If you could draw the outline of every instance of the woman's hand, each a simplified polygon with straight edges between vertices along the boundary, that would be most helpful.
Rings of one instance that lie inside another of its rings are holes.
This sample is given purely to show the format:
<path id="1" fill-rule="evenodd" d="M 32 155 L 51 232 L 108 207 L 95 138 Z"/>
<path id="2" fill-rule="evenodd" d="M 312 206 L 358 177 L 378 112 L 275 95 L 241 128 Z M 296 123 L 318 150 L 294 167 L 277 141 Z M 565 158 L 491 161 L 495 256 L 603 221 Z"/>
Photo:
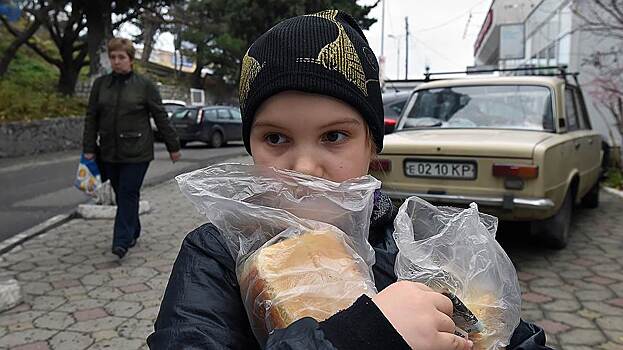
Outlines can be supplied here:
<path id="1" fill-rule="evenodd" d="M 417 350 L 468 350 L 472 348 L 472 342 L 454 335 L 455 325 L 451 318 L 453 310 L 452 302 L 446 297 L 439 293 L 435 292 L 424 284 L 413 282 L 401 281 L 392 284 L 377 295 L 372 300 L 411 348 Z"/>
<path id="2" fill-rule="evenodd" d="M 179 151 L 175 152 L 170 152 L 170 158 L 173 163 L 174 163 L 180 159 L 181 157 L 181 152 Z"/>
<path id="3" fill-rule="evenodd" d="M 90 160 L 94 159 L 95 158 L 95 154 L 93 153 L 85 153 L 83 154 L 85 159 Z"/>

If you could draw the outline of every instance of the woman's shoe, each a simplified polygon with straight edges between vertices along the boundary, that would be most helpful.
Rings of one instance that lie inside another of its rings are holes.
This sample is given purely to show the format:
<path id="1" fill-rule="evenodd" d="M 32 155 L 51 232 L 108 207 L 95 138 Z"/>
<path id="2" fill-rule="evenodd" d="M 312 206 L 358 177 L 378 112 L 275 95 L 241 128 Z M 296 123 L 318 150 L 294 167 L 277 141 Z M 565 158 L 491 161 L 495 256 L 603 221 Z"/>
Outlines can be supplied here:
<path id="1" fill-rule="evenodd" d="M 123 247 L 119 246 L 112 248 L 112 253 L 118 256 L 119 259 L 123 258 L 126 254 L 127 253 L 127 249 Z"/>

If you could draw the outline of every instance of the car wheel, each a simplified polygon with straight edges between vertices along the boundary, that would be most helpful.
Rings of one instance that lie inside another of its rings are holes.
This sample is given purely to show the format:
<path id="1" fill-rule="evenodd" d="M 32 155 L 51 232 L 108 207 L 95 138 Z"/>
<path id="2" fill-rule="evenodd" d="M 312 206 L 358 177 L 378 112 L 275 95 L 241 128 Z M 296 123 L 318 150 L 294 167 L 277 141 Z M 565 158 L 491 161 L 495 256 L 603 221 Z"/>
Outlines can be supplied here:
<path id="1" fill-rule="evenodd" d="M 573 197 L 570 189 L 565 196 L 561 207 L 555 215 L 548 219 L 544 220 L 538 224 L 545 244 L 550 248 L 555 249 L 562 249 L 566 247 L 568 243 L 573 209 Z"/>
<path id="2" fill-rule="evenodd" d="M 212 135 L 210 139 L 210 146 L 213 148 L 218 148 L 222 146 L 224 142 L 224 139 L 222 133 L 218 131 L 215 131 Z"/>
<path id="3" fill-rule="evenodd" d="M 596 183 L 589 191 L 584 197 L 582 200 L 582 203 L 584 207 L 593 209 L 598 207 L 599 205 L 599 196 L 600 190 L 599 181 L 596 182 Z"/>
<path id="4" fill-rule="evenodd" d="M 185 148 L 187 145 L 187 141 L 184 141 L 180 140 L 180 146 L 181 148 Z"/>

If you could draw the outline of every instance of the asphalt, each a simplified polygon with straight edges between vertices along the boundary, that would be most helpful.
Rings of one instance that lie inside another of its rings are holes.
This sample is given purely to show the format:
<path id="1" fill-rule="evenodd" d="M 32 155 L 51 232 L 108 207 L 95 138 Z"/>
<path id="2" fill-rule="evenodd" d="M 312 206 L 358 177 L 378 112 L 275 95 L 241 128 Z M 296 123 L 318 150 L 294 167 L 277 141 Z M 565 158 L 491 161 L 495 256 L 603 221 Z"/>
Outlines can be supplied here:
<path id="1" fill-rule="evenodd" d="M 88 202 L 91 198 L 73 187 L 80 150 L 71 151 L 19 158 L 0 159 L 0 243 L 51 218 L 72 212 L 78 204 Z M 240 143 L 217 149 L 211 149 L 200 143 L 194 143 L 182 150 L 183 158 L 175 164 L 171 162 L 163 144 L 157 143 L 155 147 L 155 160 L 151 163 L 147 173 L 144 186 L 146 187 L 163 182 L 181 173 L 245 153 L 244 149 Z"/>

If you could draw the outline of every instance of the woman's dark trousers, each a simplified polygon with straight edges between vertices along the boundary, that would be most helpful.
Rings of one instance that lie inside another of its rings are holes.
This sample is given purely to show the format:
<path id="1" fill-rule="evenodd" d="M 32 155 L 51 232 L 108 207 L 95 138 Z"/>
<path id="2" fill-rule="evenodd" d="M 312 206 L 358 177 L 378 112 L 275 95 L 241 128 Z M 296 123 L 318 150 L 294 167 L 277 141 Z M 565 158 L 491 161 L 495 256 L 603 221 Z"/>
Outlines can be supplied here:
<path id="1" fill-rule="evenodd" d="M 122 247 L 128 249 L 132 243 L 140 236 L 141 227 L 139 217 L 139 207 L 140 191 L 149 163 L 150 162 L 132 163 L 117 163 L 103 162 L 105 174 L 110 179 L 115 195 L 117 204 L 117 208 L 114 226 L 113 243 L 113 247 Z"/>

